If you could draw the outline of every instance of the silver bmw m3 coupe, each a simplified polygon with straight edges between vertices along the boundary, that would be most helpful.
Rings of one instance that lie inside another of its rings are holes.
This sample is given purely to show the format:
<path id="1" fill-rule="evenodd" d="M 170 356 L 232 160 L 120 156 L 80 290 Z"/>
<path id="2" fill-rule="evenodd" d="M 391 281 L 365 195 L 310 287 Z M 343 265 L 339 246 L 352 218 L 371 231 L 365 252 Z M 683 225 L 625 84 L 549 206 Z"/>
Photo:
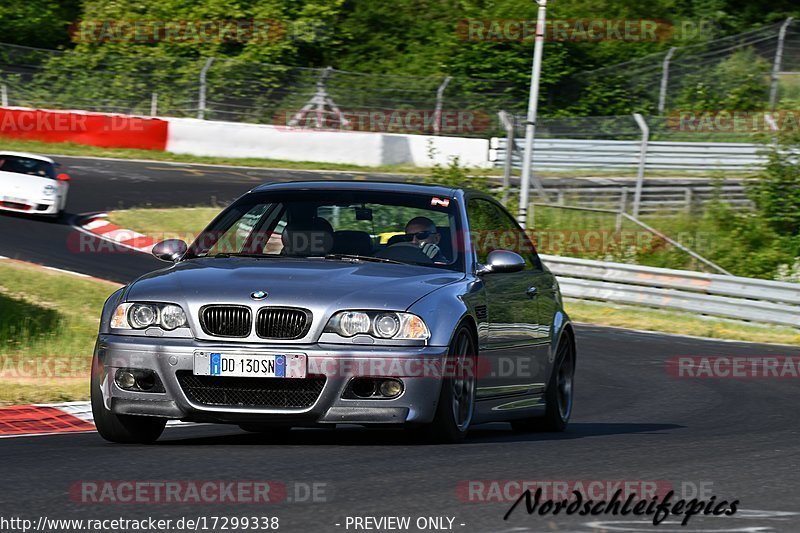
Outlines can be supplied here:
<path id="1" fill-rule="evenodd" d="M 572 324 L 564 311 L 556 279 L 541 262 L 529 238 L 503 206 L 486 194 L 471 190 L 412 184 L 326 181 L 262 185 L 250 191 L 218 215 L 190 246 L 179 240 L 164 241 L 153 248 L 154 255 L 172 265 L 139 278 L 111 295 L 104 306 L 92 367 L 91 398 L 96 427 L 105 440 L 142 443 L 158 440 L 168 420 L 235 424 L 248 431 L 279 433 L 294 427 L 345 424 L 405 427 L 435 442 L 459 442 L 475 424 L 508 420 L 516 430 L 564 431 L 572 411 L 576 347 Z"/>

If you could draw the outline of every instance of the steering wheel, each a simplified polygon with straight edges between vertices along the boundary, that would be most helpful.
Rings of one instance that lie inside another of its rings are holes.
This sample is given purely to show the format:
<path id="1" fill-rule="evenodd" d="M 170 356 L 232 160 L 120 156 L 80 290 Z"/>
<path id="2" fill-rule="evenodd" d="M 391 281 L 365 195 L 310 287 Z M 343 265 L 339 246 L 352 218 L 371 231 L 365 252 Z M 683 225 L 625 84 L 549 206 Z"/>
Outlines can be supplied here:
<path id="1" fill-rule="evenodd" d="M 435 262 L 422 251 L 418 244 L 410 242 L 400 242 L 392 245 L 382 250 L 376 254 L 376 257 L 395 260 L 403 262 L 409 262 L 421 264 L 432 264 Z"/>

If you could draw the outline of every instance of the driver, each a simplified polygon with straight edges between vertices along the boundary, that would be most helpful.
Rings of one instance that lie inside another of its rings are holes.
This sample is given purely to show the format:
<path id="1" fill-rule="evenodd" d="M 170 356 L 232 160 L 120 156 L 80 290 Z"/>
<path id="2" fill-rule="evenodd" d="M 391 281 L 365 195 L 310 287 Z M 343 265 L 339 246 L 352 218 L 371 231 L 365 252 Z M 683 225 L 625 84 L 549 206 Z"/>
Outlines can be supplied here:
<path id="1" fill-rule="evenodd" d="M 434 222 L 429 218 L 420 216 L 412 219 L 406 224 L 405 231 L 407 241 L 417 245 L 424 254 L 435 262 L 448 262 L 447 258 L 442 253 L 439 244 L 441 237 Z"/>

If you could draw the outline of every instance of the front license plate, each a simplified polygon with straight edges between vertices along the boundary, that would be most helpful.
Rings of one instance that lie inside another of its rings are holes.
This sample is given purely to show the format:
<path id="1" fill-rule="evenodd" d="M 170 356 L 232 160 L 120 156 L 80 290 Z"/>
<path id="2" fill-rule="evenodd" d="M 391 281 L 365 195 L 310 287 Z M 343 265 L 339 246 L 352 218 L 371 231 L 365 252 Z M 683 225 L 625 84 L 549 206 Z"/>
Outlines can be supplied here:
<path id="1" fill-rule="evenodd" d="M 215 352 L 194 352 L 194 375 L 202 375 L 226 377 L 253 377 L 276 378 L 306 378 L 306 356 L 302 354 L 246 354 Z"/>

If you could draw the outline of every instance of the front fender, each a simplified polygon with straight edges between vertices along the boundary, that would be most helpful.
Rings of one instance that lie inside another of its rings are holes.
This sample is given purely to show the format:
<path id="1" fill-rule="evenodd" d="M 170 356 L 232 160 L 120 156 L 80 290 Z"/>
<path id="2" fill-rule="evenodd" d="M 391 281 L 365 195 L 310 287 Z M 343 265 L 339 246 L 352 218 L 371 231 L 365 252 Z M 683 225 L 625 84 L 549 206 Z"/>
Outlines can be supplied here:
<path id="1" fill-rule="evenodd" d="M 477 283 L 468 281 L 464 283 L 456 283 L 437 290 L 420 299 L 409 307 L 408 312 L 416 314 L 424 320 L 431 333 L 428 344 L 432 346 L 449 346 L 456 328 L 465 318 L 470 317 L 475 324 L 479 323 L 476 318 L 475 307 L 482 304 L 483 293 Z"/>

